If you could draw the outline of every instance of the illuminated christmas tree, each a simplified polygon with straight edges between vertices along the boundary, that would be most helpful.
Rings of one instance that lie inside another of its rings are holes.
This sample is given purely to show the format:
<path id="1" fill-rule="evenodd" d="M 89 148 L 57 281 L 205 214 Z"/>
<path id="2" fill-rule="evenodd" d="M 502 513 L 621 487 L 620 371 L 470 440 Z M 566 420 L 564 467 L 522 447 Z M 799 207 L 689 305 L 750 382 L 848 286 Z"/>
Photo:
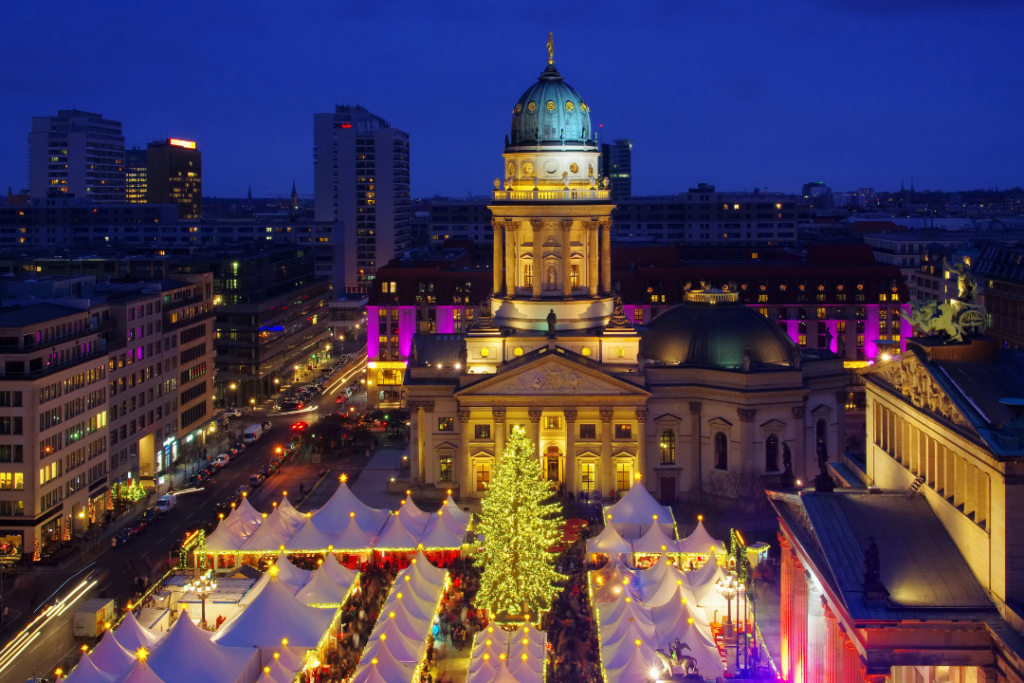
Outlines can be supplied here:
<path id="1" fill-rule="evenodd" d="M 539 611 L 547 610 L 561 589 L 552 583 L 564 578 L 554 570 L 554 554 L 549 550 L 561 540 L 561 504 L 553 501 L 539 461 L 533 457 L 534 447 L 521 427 L 514 427 L 501 460 L 497 464 L 489 487 L 482 502 L 481 522 L 477 529 L 485 538 L 481 559 L 483 572 L 476 601 L 493 615 L 513 617 L 528 614 L 535 619 Z"/>

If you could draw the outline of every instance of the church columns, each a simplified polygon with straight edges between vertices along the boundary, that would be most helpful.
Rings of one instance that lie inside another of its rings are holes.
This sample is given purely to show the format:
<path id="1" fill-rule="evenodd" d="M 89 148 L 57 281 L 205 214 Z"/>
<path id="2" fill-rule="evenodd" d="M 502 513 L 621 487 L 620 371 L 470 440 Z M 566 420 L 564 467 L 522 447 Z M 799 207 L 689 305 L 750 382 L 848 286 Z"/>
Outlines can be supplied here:
<path id="1" fill-rule="evenodd" d="M 861 669 L 861 664 L 859 654 L 853 641 L 840 624 L 843 639 L 842 652 L 842 683 L 863 683 L 864 679 Z"/>
<path id="2" fill-rule="evenodd" d="M 792 611 L 791 623 L 793 631 L 790 638 L 791 662 L 791 676 L 794 683 L 813 683 L 813 679 L 808 678 L 807 671 L 808 636 L 808 584 L 805 569 L 798 559 L 794 559 L 792 585 Z"/>
<path id="3" fill-rule="evenodd" d="M 611 408 L 602 408 L 600 412 L 601 424 L 601 459 L 599 480 L 601 488 L 600 493 L 602 498 L 614 488 L 614 471 L 612 465 L 612 453 L 611 438 L 612 423 L 614 412 Z"/>
<path id="4" fill-rule="evenodd" d="M 797 478 L 807 480 L 809 478 L 807 447 L 807 431 L 806 410 L 806 406 L 797 406 L 792 408 L 792 414 L 796 421 L 797 438 L 796 443 L 796 451 L 794 454 L 794 473 Z"/>
<path id="5" fill-rule="evenodd" d="M 506 443 L 506 410 L 503 408 L 493 408 L 492 413 L 495 428 L 494 441 L 494 456 L 496 461 L 502 457 Z"/>
<path id="6" fill-rule="evenodd" d="M 753 447 L 753 422 L 756 416 L 757 409 L 737 409 L 740 422 L 740 455 L 743 468 L 751 467 L 763 472 L 764 465 L 761 463 L 754 462 L 753 454 L 755 450 Z"/>
<path id="7" fill-rule="evenodd" d="M 563 413 L 566 425 L 566 446 L 564 470 L 564 479 L 566 487 L 566 491 L 576 492 L 576 465 L 575 442 L 575 424 L 578 414 L 576 410 L 564 410 Z"/>
<path id="8" fill-rule="evenodd" d="M 543 221 L 536 219 L 530 221 L 533 233 L 532 238 L 532 268 L 533 272 L 532 285 L 532 299 L 539 300 L 541 296 L 542 286 L 544 277 L 543 266 Z"/>
<path id="9" fill-rule="evenodd" d="M 585 239 L 588 271 L 587 273 L 588 295 L 592 298 L 598 298 L 598 256 L 599 252 L 598 237 L 598 230 L 599 224 L 594 221 L 588 221 L 583 224 L 585 229 Z"/>
<path id="10" fill-rule="evenodd" d="M 826 626 L 822 601 L 822 593 L 819 587 L 808 575 L 807 578 L 808 593 L 807 598 L 807 664 L 805 680 L 809 683 L 824 680 L 824 663 L 826 639 Z"/>
<path id="11" fill-rule="evenodd" d="M 691 476 L 689 490 L 702 491 L 701 426 L 701 414 L 702 404 L 698 402 L 689 402 L 689 409 L 691 417 L 690 442 L 691 452 L 690 468 L 684 468 L 684 476 Z"/>
<path id="12" fill-rule="evenodd" d="M 502 247 L 502 228 L 503 222 L 494 220 L 496 221 L 492 221 L 493 235 L 493 264 L 492 269 L 493 281 L 492 290 L 494 296 L 500 296 L 502 284 L 502 268 L 503 264 Z"/>
<path id="13" fill-rule="evenodd" d="M 635 411 L 637 422 L 637 443 L 636 470 L 633 477 L 638 473 L 645 476 L 647 472 L 646 464 L 647 448 L 647 435 L 646 424 L 649 414 L 647 410 L 643 409 L 639 409 Z"/>
<path id="14" fill-rule="evenodd" d="M 836 615 L 831 609 L 823 596 L 820 601 L 824 612 L 825 628 L 824 654 L 823 659 L 823 675 L 821 680 L 825 683 L 842 683 L 843 634 L 841 633 Z"/>
<path id="15" fill-rule="evenodd" d="M 470 463 L 470 424 L 469 426 L 470 412 L 467 410 L 458 410 L 457 417 L 459 423 L 460 437 L 460 451 L 458 461 L 458 467 L 456 475 L 458 480 L 459 494 L 460 498 L 469 496 L 471 491 L 470 482 L 471 478 Z"/>
<path id="16" fill-rule="evenodd" d="M 515 295 L 518 268 L 517 259 L 519 232 L 518 228 L 520 224 L 517 222 L 509 222 L 505 224 L 506 250 L 505 280 L 506 284 L 506 296 L 511 297 Z"/>
<path id="17" fill-rule="evenodd" d="M 530 431 L 528 435 L 533 444 L 534 450 L 532 455 L 535 458 L 539 457 L 540 449 L 540 422 L 543 412 L 542 410 L 529 410 L 528 413 L 530 421 Z"/>
<path id="18" fill-rule="evenodd" d="M 605 295 L 609 295 L 612 289 L 611 280 L 611 247 L 610 249 L 611 235 L 610 233 L 612 225 L 611 221 L 603 221 L 600 223 L 601 229 L 601 246 L 600 250 L 601 266 L 601 293 Z"/>
<path id="19" fill-rule="evenodd" d="M 780 583 L 781 592 L 780 607 L 780 667 L 783 681 L 793 681 L 792 658 L 793 653 L 792 640 L 793 628 L 792 623 L 794 619 L 793 610 L 793 590 L 795 557 L 788 539 L 780 532 L 778 536 L 781 548 L 781 560 Z"/>
<path id="20" fill-rule="evenodd" d="M 426 456 L 425 449 L 425 442 L 427 430 L 425 413 L 433 413 L 434 401 L 409 401 L 407 404 L 410 409 L 416 409 L 415 436 L 417 447 L 416 467 L 414 481 L 418 484 L 422 485 L 425 481 Z"/>
<path id="21" fill-rule="evenodd" d="M 563 299 L 572 299 L 571 268 L 571 230 L 573 226 L 573 221 L 569 220 L 561 220 L 562 238 L 561 247 L 562 269 L 562 281 Z"/>

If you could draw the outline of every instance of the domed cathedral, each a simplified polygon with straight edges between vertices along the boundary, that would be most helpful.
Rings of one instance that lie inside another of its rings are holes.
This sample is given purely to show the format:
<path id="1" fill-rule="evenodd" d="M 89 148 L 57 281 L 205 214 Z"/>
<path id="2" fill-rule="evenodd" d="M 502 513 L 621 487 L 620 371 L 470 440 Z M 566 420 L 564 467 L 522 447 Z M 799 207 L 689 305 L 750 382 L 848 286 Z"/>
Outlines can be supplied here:
<path id="1" fill-rule="evenodd" d="M 705 287 L 689 290 L 685 302 L 637 329 L 612 291 L 610 265 L 612 211 L 607 180 L 596 177 L 598 151 L 586 102 L 555 68 L 553 44 L 549 36 L 547 65 L 539 77 L 512 106 L 512 127 L 503 152 L 504 179 L 495 179 L 493 290 L 474 326 L 463 334 L 416 334 L 400 391 L 411 414 L 410 481 L 395 481 L 396 491 L 415 486 L 421 496 L 443 496 L 449 488 L 463 499 L 482 498 L 513 426 L 524 426 L 550 481 L 576 496 L 612 498 L 639 480 L 665 504 L 696 494 L 749 497 L 751 473 L 776 486 L 788 463 L 795 479 L 811 480 L 817 474 L 819 453 L 836 462 L 843 433 L 847 378 L 841 359 L 828 351 L 799 349 L 777 325 L 739 303 L 736 293 Z"/>

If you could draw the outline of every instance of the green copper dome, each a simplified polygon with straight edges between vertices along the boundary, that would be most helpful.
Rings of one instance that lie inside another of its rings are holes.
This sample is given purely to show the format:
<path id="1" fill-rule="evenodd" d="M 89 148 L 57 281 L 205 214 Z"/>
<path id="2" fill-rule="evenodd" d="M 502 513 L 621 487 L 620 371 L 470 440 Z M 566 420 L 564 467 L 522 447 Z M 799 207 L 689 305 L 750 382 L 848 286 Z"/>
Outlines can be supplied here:
<path id="1" fill-rule="evenodd" d="M 525 92 L 514 107 L 510 143 L 511 147 L 568 145 L 577 146 L 594 146 L 588 106 L 574 88 L 566 83 L 553 64 L 549 64 L 536 83 Z"/>

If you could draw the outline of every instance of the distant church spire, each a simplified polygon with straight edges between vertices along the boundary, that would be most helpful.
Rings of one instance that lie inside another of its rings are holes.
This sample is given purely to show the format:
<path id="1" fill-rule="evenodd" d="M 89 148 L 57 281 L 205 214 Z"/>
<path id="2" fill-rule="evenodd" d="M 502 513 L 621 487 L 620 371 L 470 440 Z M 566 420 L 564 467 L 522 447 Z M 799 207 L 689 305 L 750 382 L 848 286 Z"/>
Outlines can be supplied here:
<path id="1" fill-rule="evenodd" d="M 252 200 L 251 186 L 250 185 L 248 189 L 247 200 L 251 202 Z"/>
<path id="2" fill-rule="evenodd" d="M 295 182 L 293 179 L 293 186 L 291 194 L 291 206 L 295 209 L 298 205 L 298 197 Z"/>

